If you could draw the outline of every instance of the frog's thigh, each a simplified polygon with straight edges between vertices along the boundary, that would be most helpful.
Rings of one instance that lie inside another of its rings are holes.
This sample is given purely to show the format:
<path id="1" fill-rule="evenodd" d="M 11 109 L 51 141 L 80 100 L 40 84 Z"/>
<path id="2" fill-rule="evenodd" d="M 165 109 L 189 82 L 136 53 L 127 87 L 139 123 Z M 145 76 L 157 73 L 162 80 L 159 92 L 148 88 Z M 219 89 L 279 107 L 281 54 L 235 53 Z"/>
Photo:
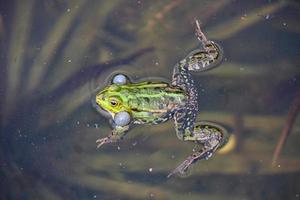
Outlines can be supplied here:
<path id="1" fill-rule="evenodd" d="M 172 80 L 172 85 L 178 87 L 182 88 L 183 90 L 188 91 L 191 89 L 189 88 L 194 88 L 194 82 L 192 76 L 189 71 L 187 63 L 183 60 L 179 62 L 181 63 L 176 64 L 173 71 Z"/>
<path id="2" fill-rule="evenodd" d="M 191 109 L 191 107 L 187 107 L 183 109 L 182 108 L 179 112 L 178 110 L 174 115 L 175 128 L 177 137 L 181 140 L 184 140 L 185 137 L 191 135 L 193 131 L 195 119 L 196 119 L 196 113 L 195 109 Z"/>

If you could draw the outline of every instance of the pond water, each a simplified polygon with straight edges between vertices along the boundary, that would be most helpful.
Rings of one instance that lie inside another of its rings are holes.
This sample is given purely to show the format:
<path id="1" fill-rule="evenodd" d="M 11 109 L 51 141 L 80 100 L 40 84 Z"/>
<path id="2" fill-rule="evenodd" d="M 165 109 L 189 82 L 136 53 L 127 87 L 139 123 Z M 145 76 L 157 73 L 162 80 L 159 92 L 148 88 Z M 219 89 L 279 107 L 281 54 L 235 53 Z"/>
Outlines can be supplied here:
<path id="1" fill-rule="evenodd" d="M 245 200 L 256 199 L 300 199 L 300 120 L 297 116 L 300 105 L 300 72 L 299 68 L 300 44 L 300 5 L 297 1 L 185 0 L 146 1 L 128 0 L 99 1 L 95 0 L 26 0 L 15 0 L 0 2 L 0 46 L 1 50 L 0 97 L 0 175 L 1 179 L 0 200 L 29 199 L 115 199 L 125 200 L 146 199 L 241 199 Z M 192 73 L 199 97 L 199 113 L 196 120 L 208 120 L 222 123 L 235 139 L 228 151 L 217 153 L 207 160 L 197 161 L 186 176 L 174 176 L 167 178 L 168 174 L 191 153 L 195 145 L 177 139 L 173 120 L 157 125 L 141 125 L 133 127 L 123 140 L 97 149 L 96 140 L 108 135 L 112 129 L 109 120 L 98 112 L 92 105 L 94 93 L 108 85 L 112 74 L 121 72 L 136 80 L 157 78 L 170 81 L 175 64 L 200 45 L 194 33 L 197 18 L 207 38 L 217 42 L 222 47 L 224 59 L 217 67 L 204 72 Z"/>

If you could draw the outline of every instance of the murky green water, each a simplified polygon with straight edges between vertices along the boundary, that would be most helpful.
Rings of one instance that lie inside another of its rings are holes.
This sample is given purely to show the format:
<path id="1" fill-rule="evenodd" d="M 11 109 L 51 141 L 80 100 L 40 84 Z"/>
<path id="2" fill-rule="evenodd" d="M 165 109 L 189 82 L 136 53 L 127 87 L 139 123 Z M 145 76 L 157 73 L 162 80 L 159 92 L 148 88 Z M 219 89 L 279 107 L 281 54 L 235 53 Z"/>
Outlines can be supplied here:
<path id="1" fill-rule="evenodd" d="M 244 199 L 300 199 L 300 147 L 300 119 L 296 117 L 300 106 L 300 72 L 299 68 L 300 44 L 300 4 L 296 1 L 244 1 L 222 0 L 218 1 L 200 0 L 139 1 L 131 0 L 126 1 L 40 0 L 16 0 L 0 2 L 0 44 L 1 51 L 0 96 L 1 141 L 0 148 L 0 199 L 122 199 Z M 200 112 L 198 116 L 199 120 L 212 120 L 225 124 L 236 138 L 236 144 L 230 152 L 217 154 L 208 160 L 197 162 L 188 176 L 167 178 L 168 173 L 191 153 L 194 145 L 178 140 L 175 133 L 173 121 L 154 126 L 138 126 L 131 130 L 125 140 L 96 150 L 95 140 L 108 134 L 111 130 L 109 122 L 92 107 L 91 98 L 96 88 L 105 87 L 109 76 L 116 71 L 124 72 L 134 79 L 159 77 L 170 80 L 174 65 L 199 45 L 194 35 L 194 22 L 196 18 L 201 22 L 203 30 L 209 39 L 216 41 L 222 46 L 225 58 L 219 67 L 206 72 L 193 74 L 198 87 Z M 273 155 L 284 127 L 292 128 L 275 163 Z"/>

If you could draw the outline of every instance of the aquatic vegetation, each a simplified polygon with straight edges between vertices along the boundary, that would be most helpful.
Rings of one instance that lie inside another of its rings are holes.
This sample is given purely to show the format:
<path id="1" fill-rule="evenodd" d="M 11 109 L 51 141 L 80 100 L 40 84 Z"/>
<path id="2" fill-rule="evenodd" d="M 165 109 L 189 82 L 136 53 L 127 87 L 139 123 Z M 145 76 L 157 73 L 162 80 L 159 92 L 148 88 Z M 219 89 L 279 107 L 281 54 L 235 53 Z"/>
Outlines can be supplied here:
<path id="1" fill-rule="evenodd" d="M 254 2 L 225 0 L 219 1 L 190 0 L 186 1 L 99 1 L 65 0 L 43 1 L 30 0 L 26 1 L 1 1 L 0 8 L 0 60 L 0 117 L 1 121 L 0 140 L 0 166 L 1 188 L 0 199 L 198 199 L 226 199 L 262 199 L 261 194 L 267 199 L 276 191 L 285 191 L 270 198 L 281 199 L 294 198 L 299 166 L 299 133 L 299 118 L 295 119 L 294 127 L 281 153 L 277 168 L 270 168 L 273 151 L 288 110 L 294 91 L 286 87 L 277 87 L 279 82 L 292 82 L 299 73 L 299 29 L 299 3 L 291 1 Z M 114 71 L 119 70 L 135 78 L 156 76 L 170 77 L 174 64 L 197 46 L 190 27 L 196 18 L 201 20 L 201 25 L 211 40 L 219 42 L 226 52 L 223 66 L 205 73 L 193 74 L 200 95 L 199 102 L 201 113 L 198 120 L 204 119 L 222 122 L 234 131 L 241 127 L 238 137 L 239 150 L 225 155 L 217 155 L 208 162 L 203 162 L 193 169 L 193 175 L 183 179 L 165 179 L 168 172 L 191 151 L 191 146 L 183 144 L 174 137 L 173 124 L 169 123 L 144 129 L 133 129 L 125 142 L 97 150 L 94 141 L 101 135 L 105 136 L 110 128 L 105 118 L 99 116 L 91 106 L 90 100 L 95 88 L 105 86 L 108 76 Z M 278 89 L 274 97 L 274 88 Z"/>

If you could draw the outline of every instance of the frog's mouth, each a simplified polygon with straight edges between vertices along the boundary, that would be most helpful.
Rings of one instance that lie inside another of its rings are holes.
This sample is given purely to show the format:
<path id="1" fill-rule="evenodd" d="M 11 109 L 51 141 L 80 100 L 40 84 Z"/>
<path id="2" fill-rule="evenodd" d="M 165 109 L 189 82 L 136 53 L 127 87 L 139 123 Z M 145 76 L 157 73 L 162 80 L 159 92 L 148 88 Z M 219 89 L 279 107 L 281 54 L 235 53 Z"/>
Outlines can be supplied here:
<path id="1" fill-rule="evenodd" d="M 95 95 L 93 99 L 92 97 L 92 105 L 99 113 L 108 118 L 111 118 L 112 117 L 111 113 L 110 113 L 102 108 L 99 104 L 98 105 L 96 101 L 96 97 Z"/>

